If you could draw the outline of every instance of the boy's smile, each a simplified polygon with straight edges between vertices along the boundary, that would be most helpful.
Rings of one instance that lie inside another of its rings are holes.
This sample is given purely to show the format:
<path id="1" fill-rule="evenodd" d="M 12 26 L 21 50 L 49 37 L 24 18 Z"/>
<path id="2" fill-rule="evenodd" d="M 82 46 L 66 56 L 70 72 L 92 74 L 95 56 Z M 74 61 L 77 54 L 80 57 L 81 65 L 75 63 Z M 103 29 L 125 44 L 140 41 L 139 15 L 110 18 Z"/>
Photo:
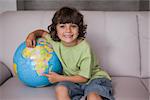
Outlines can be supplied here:
<path id="1" fill-rule="evenodd" d="M 72 38 L 74 36 L 70 33 L 64 33 L 64 37 L 67 38 Z"/>
<path id="2" fill-rule="evenodd" d="M 76 45 L 78 40 L 77 39 L 79 33 L 78 32 L 79 29 L 77 25 L 75 24 L 69 23 L 65 23 L 67 24 L 57 24 L 56 28 L 57 30 L 57 34 L 62 43 L 66 46 L 72 46 Z"/>

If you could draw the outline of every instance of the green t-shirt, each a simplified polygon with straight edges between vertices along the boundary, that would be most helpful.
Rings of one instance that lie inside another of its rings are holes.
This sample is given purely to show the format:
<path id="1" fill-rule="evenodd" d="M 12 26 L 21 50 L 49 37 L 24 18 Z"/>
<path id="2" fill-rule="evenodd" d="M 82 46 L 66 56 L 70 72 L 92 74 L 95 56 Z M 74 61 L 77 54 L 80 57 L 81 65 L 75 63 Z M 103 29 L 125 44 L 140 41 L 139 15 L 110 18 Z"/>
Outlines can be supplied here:
<path id="1" fill-rule="evenodd" d="M 77 45 L 72 47 L 68 47 L 64 46 L 61 42 L 56 42 L 52 40 L 49 34 L 47 34 L 46 36 L 45 34 L 45 39 L 52 45 L 53 49 L 57 55 L 61 62 L 63 67 L 63 74 L 67 76 L 79 75 L 89 79 L 90 80 L 94 79 L 95 78 L 103 78 L 103 77 L 107 78 L 111 80 L 111 79 L 107 72 L 101 69 L 97 62 L 96 58 L 95 58 L 93 53 L 92 52 L 90 47 L 86 40 L 84 40 Z"/>

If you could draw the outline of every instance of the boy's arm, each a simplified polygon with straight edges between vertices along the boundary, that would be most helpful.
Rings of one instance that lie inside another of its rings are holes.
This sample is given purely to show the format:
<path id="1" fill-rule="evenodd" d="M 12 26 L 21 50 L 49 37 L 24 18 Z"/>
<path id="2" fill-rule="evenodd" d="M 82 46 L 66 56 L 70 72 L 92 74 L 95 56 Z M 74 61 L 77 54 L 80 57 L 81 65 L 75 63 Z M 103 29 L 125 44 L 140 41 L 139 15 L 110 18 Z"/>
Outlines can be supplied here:
<path id="1" fill-rule="evenodd" d="M 68 76 L 60 75 L 54 72 L 50 72 L 49 74 L 43 74 L 43 76 L 46 76 L 49 80 L 49 81 L 53 83 L 57 82 L 66 81 L 70 81 L 76 83 L 84 83 L 88 81 L 88 78 L 86 78 L 82 76 L 78 75 L 72 76 Z"/>
<path id="2" fill-rule="evenodd" d="M 88 79 L 82 76 L 77 75 L 73 76 L 65 76 L 61 75 L 60 81 L 70 81 L 76 83 L 84 83 L 88 81 Z"/>
<path id="3" fill-rule="evenodd" d="M 29 34 L 26 39 L 26 45 L 27 47 L 31 47 L 31 48 L 35 47 L 36 43 L 36 39 L 40 37 L 44 37 L 47 33 L 48 35 L 48 32 L 42 29 L 37 29 L 39 30 L 36 30 L 30 33 Z"/>

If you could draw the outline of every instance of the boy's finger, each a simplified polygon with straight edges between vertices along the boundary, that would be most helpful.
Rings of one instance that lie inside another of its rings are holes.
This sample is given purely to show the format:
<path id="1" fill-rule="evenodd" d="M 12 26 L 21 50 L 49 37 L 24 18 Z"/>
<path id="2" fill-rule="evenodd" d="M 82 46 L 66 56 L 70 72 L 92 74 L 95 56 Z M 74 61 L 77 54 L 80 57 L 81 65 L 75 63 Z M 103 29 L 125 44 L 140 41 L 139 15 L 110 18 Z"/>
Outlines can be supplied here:
<path id="1" fill-rule="evenodd" d="M 29 47 L 29 41 L 27 39 L 26 42 L 27 47 Z"/>
<path id="2" fill-rule="evenodd" d="M 27 47 L 32 47 L 32 41 L 27 40 L 26 43 Z"/>
<path id="3" fill-rule="evenodd" d="M 42 76 L 50 77 L 49 76 L 48 74 L 42 74 Z"/>
<path id="4" fill-rule="evenodd" d="M 53 74 L 53 72 L 49 72 L 49 74 Z"/>
<path id="5" fill-rule="evenodd" d="M 33 42 L 32 40 L 33 44 L 32 46 L 35 47 L 36 45 L 36 41 L 34 39 Z"/>

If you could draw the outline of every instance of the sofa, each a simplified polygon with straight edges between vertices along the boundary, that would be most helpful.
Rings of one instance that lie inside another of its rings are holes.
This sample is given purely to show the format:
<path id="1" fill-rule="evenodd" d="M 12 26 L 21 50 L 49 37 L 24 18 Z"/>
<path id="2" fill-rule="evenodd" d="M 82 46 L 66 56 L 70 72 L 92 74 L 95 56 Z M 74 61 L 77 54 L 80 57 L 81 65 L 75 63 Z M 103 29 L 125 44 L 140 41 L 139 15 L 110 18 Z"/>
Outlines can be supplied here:
<path id="1" fill-rule="evenodd" d="M 150 84 L 149 86 L 150 80 L 150 59 L 148 59 L 150 55 L 149 47 L 150 45 L 150 24 L 149 26 L 150 20 L 150 11 L 129 11 L 131 12 L 123 11 L 125 12 L 119 11 L 81 11 L 85 18 L 85 22 L 88 26 L 87 27 L 87 34 L 86 36 L 92 48 L 96 54 L 98 61 L 103 69 L 107 71 L 111 75 L 112 79 L 113 89 L 113 94 L 116 100 L 150 100 Z M 0 100 L 56 100 L 55 95 L 54 86 L 35 88 L 24 85 L 17 77 L 14 73 L 13 68 L 13 56 L 16 49 L 26 38 L 29 32 L 38 29 L 43 29 L 47 30 L 47 26 L 51 23 L 51 20 L 55 11 L 7 11 L 0 14 Z M 84 100 L 84 97 L 81 99 Z"/>

